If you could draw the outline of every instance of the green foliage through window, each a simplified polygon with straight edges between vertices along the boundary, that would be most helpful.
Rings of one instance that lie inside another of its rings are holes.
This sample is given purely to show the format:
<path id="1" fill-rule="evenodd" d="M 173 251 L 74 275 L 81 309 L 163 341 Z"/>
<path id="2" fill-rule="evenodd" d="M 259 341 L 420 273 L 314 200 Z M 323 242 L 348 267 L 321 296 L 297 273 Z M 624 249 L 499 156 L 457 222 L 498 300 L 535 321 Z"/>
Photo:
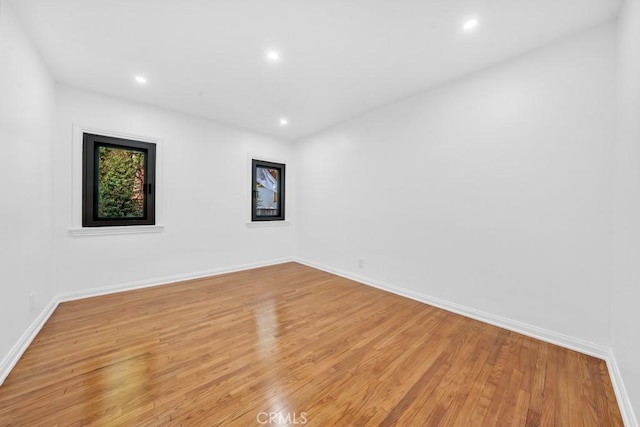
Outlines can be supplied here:
<path id="1" fill-rule="evenodd" d="M 98 218 L 142 218 L 144 214 L 144 183 L 145 157 L 143 152 L 102 146 L 98 150 L 99 160 L 98 193 Z"/>
<path id="2" fill-rule="evenodd" d="M 83 200 L 82 227 L 97 227 L 155 225 L 155 201 L 156 143 L 139 141 L 96 134 L 83 133 Z"/>

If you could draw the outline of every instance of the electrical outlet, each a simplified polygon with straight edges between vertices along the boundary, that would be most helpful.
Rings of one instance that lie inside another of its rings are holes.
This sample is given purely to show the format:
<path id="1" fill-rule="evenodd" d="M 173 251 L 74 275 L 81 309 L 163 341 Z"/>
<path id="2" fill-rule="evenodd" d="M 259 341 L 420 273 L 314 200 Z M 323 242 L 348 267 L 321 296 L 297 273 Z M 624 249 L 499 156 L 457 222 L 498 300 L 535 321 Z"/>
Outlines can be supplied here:
<path id="1" fill-rule="evenodd" d="M 29 311 L 33 311 L 35 308 L 35 295 L 33 292 L 29 294 Z"/>
<path id="2" fill-rule="evenodd" d="M 359 258 L 357 259 L 358 263 L 358 267 L 360 268 L 364 268 L 365 262 L 364 258 Z"/>

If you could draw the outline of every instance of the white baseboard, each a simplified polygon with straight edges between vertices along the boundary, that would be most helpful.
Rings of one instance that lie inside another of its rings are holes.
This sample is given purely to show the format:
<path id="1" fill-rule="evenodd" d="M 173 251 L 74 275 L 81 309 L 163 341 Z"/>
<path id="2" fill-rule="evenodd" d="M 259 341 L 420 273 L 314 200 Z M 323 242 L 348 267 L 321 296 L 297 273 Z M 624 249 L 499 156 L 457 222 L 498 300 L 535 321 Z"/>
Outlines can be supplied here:
<path id="1" fill-rule="evenodd" d="M 609 354 L 606 359 L 609 374 L 623 420 L 625 426 L 630 427 L 638 427 L 639 425 L 636 417 L 628 394 L 627 393 L 613 350 L 609 349 Z"/>
<path id="2" fill-rule="evenodd" d="M 230 267 L 209 270 L 193 273 L 169 276 L 133 282 L 129 282 L 115 285 L 79 291 L 57 294 L 42 311 L 0 363 L 0 387 L 4 382 L 9 374 L 52 314 L 60 303 L 114 293 L 143 288 L 163 285 L 183 281 L 202 278 L 284 263 L 293 261 L 293 258 L 284 258 L 274 260 L 244 264 Z"/>
<path id="3" fill-rule="evenodd" d="M 27 349 L 49 318 L 54 312 L 58 305 L 57 299 L 54 297 L 40 313 L 0 363 L 0 386 L 2 385 L 23 354 Z"/>
<path id="4" fill-rule="evenodd" d="M 625 426 L 630 427 L 639 427 L 634 413 L 612 350 L 611 348 L 579 339 L 514 320 L 499 316 L 438 298 L 395 286 L 366 277 L 326 266 L 305 259 L 295 258 L 295 262 L 389 292 L 451 312 L 527 336 L 585 354 L 602 359 L 606 362 L 610 377 Z"/>
<path id="5" fill-rule="evenodd" d="M 58 302 L 65 302 L 104 295 L 143 288 L 164 285 L 189 280 L 197 279 L 224 274 L 247 270 L 262 267 L 280 264 L 294 261 L 292 257 L 278 259 L 251 263 L 196 272 L 192 273 L 175 275 L 132 282 L 85 290 L 62 293 L 58 295 Z"/>
<path id="6" fill-rule="evenodd" d="M 467 317 L 524 335 L 599 358 L 604 359 L 608 356 L 610 348 L 585 341 L 524 323 L 438 298 L 385 283 L 362 276 L 328 267 L 303 259 L 297 259 L 296 262 L 349 279 L 386 291 L 455 313 Z"/>

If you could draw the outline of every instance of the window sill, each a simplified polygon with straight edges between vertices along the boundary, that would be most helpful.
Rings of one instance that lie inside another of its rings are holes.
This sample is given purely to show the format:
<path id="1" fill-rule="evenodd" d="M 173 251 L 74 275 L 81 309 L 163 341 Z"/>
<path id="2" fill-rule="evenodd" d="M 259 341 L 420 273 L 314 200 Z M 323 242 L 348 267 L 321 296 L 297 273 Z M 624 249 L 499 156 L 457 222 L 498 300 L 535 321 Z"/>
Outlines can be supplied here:
<path id="1" fill-rule="evenodd" d="M 288 226 L 290 225 L 290 221 L 248 221 L 246 224 L 247 228 L 256 228 L 277 227 Z"/>
<path id="2" fill-rule="evenodd" d="M 69 230 L 70 235 L 74 237 L 90 236 L 111 235 L 134 234 L 140 234 L 159 233 L 164 230 L 164 225 L 153 225 L 151 226 L 126 226 L 104 227 L 93 227 L 73 228 Z"/>

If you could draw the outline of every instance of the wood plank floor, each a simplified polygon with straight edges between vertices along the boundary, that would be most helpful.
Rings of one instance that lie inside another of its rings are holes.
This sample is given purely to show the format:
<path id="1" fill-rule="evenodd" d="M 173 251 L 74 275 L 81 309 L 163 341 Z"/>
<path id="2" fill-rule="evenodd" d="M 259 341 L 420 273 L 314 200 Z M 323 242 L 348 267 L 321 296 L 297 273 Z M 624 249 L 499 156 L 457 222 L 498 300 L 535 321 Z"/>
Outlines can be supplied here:
<path id="1" fill-rule="evenodd" d="M 0 425 L 32 426 L 41 425 L 196 425 L 302 425 L 496 426 L 621 426 L 622 421 L 604 361 L 596 359 L 293 263 L 61 304 L 0 389 Z"/>

